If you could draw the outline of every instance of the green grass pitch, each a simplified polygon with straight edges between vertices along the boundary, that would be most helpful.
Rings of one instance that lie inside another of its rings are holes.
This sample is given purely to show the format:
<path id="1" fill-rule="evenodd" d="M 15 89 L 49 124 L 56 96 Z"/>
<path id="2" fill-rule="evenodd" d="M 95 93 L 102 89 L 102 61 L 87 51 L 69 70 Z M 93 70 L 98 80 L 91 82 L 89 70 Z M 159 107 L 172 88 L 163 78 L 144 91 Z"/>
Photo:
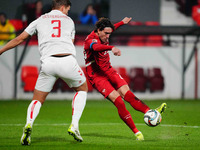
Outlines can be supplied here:
<path id="1" fill-rule="evenodd" d="M 133 133 L 122 121 L 119 117 L 116 109 L 112 103 L 106 100 L 96 101 L 88 100 L 80 122 L 80 131 L 84 141 L 81 143 L 76 142 L 67 132 L 69 126 L 71 121 L 71 116 L 72 112 L 71 107 L 71 101 L 63 100 L 65 101 L 57 101 L 47 100 L 41 109 L 39 115 L 35 121 L 31 138 L 32 138 L 31 146 L 23 146 L 20 144 L 20 140 L 22 133 L 22 129 L 25 123 L 27 107 L 31 101 L 15 100 L 17 101 L 0 101 L 0 150 L 5 150 L 9 149 L 18 150 L 22 150 L 26 149 L 33 150 L 47 150 L 51 149 L 56 150 L 66 149 L 71 150 L 83 150 L 81 149 L 90 150 L 117 150 L 115 149 L 124 150 L 155 150 L 159 149 L 166 150 L 193 150 L 200 149 L 200 100 L 168 100 L 164 101 L 169 105 L 166 111 L 162 116 L 162 121 L 160 125 L 156 127 L 148 127 L 143 120 L 143 114 L 134 110 L 127 102 L 126 104 L 127 108 L 130 112 L 137 127 L 144 135 L 145 141 L 136 141 Z M 143 101 L 152 108 L 155 108 L 160 105 L 163 101 Z"/>

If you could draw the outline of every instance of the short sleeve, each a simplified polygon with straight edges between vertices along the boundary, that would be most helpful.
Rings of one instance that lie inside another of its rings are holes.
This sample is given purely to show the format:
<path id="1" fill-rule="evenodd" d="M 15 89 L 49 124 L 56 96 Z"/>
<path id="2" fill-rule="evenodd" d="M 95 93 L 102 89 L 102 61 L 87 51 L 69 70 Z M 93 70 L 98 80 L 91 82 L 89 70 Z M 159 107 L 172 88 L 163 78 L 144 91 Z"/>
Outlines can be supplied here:
<path id="1" fill-rule="evenodd" d="M 32 35 L 36 33 L 36 30 L 38 19 L 30 23 L 26 29 L 25 30 L 28 34 L 32 36 Z"/>

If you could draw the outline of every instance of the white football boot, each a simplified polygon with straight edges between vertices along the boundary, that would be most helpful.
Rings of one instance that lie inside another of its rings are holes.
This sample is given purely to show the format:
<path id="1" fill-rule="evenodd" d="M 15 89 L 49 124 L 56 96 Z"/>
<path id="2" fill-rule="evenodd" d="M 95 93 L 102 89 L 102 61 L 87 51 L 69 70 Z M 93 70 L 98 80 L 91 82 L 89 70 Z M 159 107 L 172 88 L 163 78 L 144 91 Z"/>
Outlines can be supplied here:
<path id="1" fill-rule="evenodd" d="M 68 129 L 69 136 L 70 135 L 72 135 L 76 141 L 77 140 L 78 142 L 82 142 L 83 140 L 83 138 L 82 138 L 78 129 L 74 128 L 73 124 L 72 123 Z"/>

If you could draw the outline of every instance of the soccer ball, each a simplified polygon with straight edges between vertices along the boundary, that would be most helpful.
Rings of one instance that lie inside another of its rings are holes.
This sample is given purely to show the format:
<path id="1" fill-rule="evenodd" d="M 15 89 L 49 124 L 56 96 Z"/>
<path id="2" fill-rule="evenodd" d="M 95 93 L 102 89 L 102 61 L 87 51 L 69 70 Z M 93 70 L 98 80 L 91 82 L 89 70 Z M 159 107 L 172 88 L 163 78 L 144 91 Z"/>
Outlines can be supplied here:
<path id="1" fill-rule="evenodd" d="M 144 115 L 144 122 L 149 126 L 154 127 L 160 124 L 160 123 L 162 119 L 161 114 L 156 110 L 151 110 L 147 111 Z"/>

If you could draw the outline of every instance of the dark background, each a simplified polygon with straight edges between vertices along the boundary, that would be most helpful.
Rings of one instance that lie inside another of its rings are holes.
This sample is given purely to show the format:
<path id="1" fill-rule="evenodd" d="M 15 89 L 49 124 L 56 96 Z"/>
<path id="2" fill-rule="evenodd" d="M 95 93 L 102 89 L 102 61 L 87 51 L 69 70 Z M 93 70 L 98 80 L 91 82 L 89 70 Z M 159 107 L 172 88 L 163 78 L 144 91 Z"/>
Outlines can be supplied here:
<path id="1" fill-rule="evenodd" d="M 129 16 L 133 18 L 133 20 L 138 21 L 144 22 L 145 21 L 158 21 L 159 23 L 160 17 L 160 6 L 161 0 L 71 0 L 72 4 L 72 5 L 69 16 L 75 21 L 78 21 L 80 13 L 83 11 L 87 4 L 92 3 L 94 3 L 96 7 L 98 13 L 98 17 L 108 17 L 113 21 L 118 21 L 122 19 L 126 16 Z M 24 4 L 30 3 L 34 3 L 36 1 L 34 0 L 0 0 L 0 12 L 5 12 L 7 15 L 9 19 L 21 19 L 22 17 Z M 47 9 L 51 4 L 51 0 L 42 0 L 43 4 L 43 6 Z"/>

